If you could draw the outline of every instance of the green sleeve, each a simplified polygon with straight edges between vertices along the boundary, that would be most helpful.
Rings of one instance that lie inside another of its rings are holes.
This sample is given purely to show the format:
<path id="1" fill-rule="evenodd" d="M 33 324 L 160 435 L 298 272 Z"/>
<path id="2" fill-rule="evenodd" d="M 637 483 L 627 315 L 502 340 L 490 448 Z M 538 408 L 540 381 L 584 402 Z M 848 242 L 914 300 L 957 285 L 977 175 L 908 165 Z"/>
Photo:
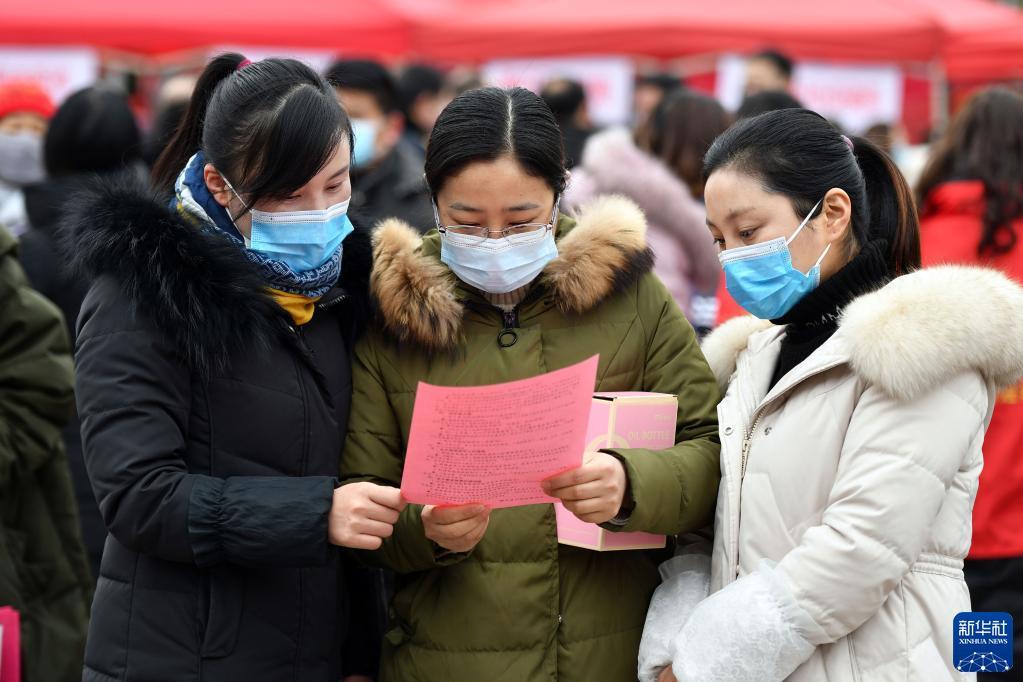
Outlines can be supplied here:
<path id="1" fill-rule="evenodd" d="M 357 346 L 353 363 L 353 395 L 347 438 L 342 460 L 341 477 L 343 484 L 365 481 L 392 487 L 400 487 L 404 462 L 404 446 L 401 427 L 388 395 L 387 380 L 392 376 L 401 381 L 392 365 L 386 365 L 392 372 L 385 374 L 382 370 L 383 359 L 379 350 L 384 341 L 377 332 L 366 333 Z M 400 573 L 416 572 L 459 562 L 467 555 L 446 552 L 426 538 L 421 519 L 422 505 L 409 505 L 401 514 L 391 537 L 385 540 L 381 548 L 374 551 L 357 551 L 360 560 L 370 565 L 385 567 Z M 412 390 L 411 387 L 398 389 L 392 386 L 393 390 Z"/>
<path id="2" fill-rule="evenodd" d="M 58 309 L 29 286 L 13 252 L 13 246 L 7 242 L 7 252 L 0 256 L 0 491 L 8 484 L 12 468 L 33 471 L 62 448 L 61 429 L 72 414 L 74 398 L 72 361 L 65 323 Z M 13 240 L 6 233 L 0 241 Z"/>
<path id="3" fill-rule="evenodd" d="M 678 395 L 678 413 L 676 427 L 676 446 L 666 450 L 628 449 L 609 449 L 625 466 L 633 508 L 625 526 L 604 525 L 611 531 L 641 531 L 671 535 L 692 531 L 707 525 L 712 521 L 720 477 L 718 424 L 716 408 L 720 397 L 717 383 L 699 347 L 695 332 L 665 288 L 655 276 L 647 275 L 637 285 L 639 314 L 646 333 L 647 346 L 642 391 Z"/>

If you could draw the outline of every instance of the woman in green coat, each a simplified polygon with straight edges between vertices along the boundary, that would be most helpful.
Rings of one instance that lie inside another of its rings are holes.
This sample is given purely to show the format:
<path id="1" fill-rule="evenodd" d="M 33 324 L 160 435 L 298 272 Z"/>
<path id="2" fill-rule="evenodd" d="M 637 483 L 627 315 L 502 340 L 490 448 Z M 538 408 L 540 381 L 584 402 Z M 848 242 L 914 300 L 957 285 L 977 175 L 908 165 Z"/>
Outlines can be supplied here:
<path id="1" fill-rule="evenodd" d="M 80 680 L 93 582 L 80 535 L 75 499 L 61 432 L 72 412 L 74 399 L 72 357 L 64 319 L 57 308 L 29 285 L 18 260 L 16 240 L 0 227 L 0 606 L 11 606 L 21 614 L 21 682 L 69 682 Z"/>
<path id="2" fill-rule="evenodd" d="M 558 200 L 567 182 L 561 136 L 553 116 L 539 97 L 525 90 L 480 89 L 463 94 L 442 113 L 431 135 L 425 172 L 436 207 L 437 230 L 426 235 L 396 220 L 377 228 L 371 289 L 379 312 L 378 326 L 356 348 L 352 415 L 341 471 L 346 481 L 369 480 L 388 485 L 400 484 L 417 383 L 466 387 L 522 379 L 558 369 L 600 354 L 596 391 L 647 391 L 674 394 L 680 398 L 675 447 L 667 450 L 618 449 L 586 453 L 582 467 L 545 482 L 544 487 L 578 517 L 616 531 L 644 531 L 672 535 L 701 528 L 711 521 L 719 475 L 716 406 L 720 394 L 690 326 L 651 268 L 653 257 L 645 242 L 645 219 L 637 207 L 623 198 L 603 198 L 573 220 L 558 214 Z M 380 550 L 365 553 L 365 560 L 398 572 L 391 628 L 385 639 L 381 675 L 382 681 L 521 680 L 635 680 L 638 647 L 650 596 L 659 581 L 657 553 L 646 551 L 597 552 L 558 544 L 552 504 L 493 510 L 477 506 L 439 507 L 409 505 Z"/>

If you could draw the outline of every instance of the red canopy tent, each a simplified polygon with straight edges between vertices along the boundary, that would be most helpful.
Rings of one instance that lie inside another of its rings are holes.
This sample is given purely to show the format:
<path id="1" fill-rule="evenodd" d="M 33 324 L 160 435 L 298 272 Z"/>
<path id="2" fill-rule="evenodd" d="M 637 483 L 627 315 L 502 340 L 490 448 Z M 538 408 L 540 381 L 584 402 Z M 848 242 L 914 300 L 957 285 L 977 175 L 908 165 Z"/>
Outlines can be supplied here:
<path id="1" fill-rule="evenodd" d="M 104 0 L 100 2 L 83 2 L 79 0 L 4 2 L 0 12 L 0 43 L 23 45 L 86 45 L 145 55 L 151 55 L 225 44 L 259 45 L 333 49 L 347 53 L 396 57 L 410 51 L 412 26 L 409 19 L 385 2 L 354 2 L 342 0 L 304 0 L 294 3 L 277 0 L 179 0 L 172 2 L 147 2 L 140 0 Z"/>
<path id="2" fill-rule="evenodd" d="M 949 80 L 965 82 L 1023 79 L 1023 23 L 1018 22 L 998 30 L 979 33 L 966 37 L 954 42 L 947 47 L 944 59 Z"/>
<path id="3" fill-rule="evenodd" d="M 708 53 L 747 51 L 770 45 L 802 58 L 931 62 L 940 57 L 946 41 L 1020 21 L 1018 11 L 987 0 L 864 0 L 828 4 L 819 0 L 787 0 L 781 4 L 758 0 L 720 0 L 708 3 L 673 0 L 645 0 L 629 3 L 586 0 L 549 0 L 540 4 L 529 0 L 450 0 L 438 8 L 416 14 L 416 45 L 421 55 L 435 59 L 480 61 L 493 58 L 585 54 L 624 54 L 665 58 Z"/>

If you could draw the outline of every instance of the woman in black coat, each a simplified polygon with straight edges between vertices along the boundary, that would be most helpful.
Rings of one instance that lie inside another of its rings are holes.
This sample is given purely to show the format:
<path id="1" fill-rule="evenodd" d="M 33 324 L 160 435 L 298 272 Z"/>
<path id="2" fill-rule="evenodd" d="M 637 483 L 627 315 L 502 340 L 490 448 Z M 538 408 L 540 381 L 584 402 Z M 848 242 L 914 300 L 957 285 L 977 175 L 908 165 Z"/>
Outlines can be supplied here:
<path id="1" fill-rule="evenodd" d="M 335 682 L 344 673 L 370 672 L 341 666 L 346 604 L 338 545 L 373 549 L 388 535 L 402 505 L 398 490 L 368 485 L 350 495 L 337 481 L 350 403 L 349 353 L 364 316 L 369 240 L 347 220 L 351 135 L 349 121 L 323 79 L 298 61 L 272 59 L 250 64 L 238 54 L 214 59 L 201 77 L 185 122 L 153 171 L 157 188 L 174 187 L 170 204 L 137 188 L 102 185 L 72 201 L 67 216 L 70 252 L 92 283 L 78 321 L 76 385 L 86 464 L 108 532 L 92 614 L 83 680 L 89 681 L 294 680 Z"/>

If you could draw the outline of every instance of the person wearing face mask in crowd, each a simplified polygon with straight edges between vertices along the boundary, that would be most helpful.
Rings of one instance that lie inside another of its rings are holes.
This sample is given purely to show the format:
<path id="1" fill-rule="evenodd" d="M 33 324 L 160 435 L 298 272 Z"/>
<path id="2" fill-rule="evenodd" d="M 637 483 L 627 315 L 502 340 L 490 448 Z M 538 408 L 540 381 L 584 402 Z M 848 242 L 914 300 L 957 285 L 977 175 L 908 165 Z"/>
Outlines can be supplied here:
<path id="1" fill-rule="evenodd" d="M 126 95 L 108 86 L 96 85 L 74 93 L 63 102 L 52 118 L 44 142 L 44 155 L 47 177 L 44 181 L 27 186 L 24 193 L 30 227 L 20 238 L 19 258 L 32 286 L 61 309 L 73 345 L 75 338 L 75 324 L 89 285 L 89 281 L 73 270 L 59 247 L 59 227 L 66 201 L 97 175 L 113 182 L 121 175 L 131 176 L 140 174 L 141 136 Z M 80 424 L 77 414 L 73 414 L 63 432 L 69 465 L 71 469 L 83 538 L 94 577 L 98 575 L 106 532 L 86 470 L 82 452 Z"/>
<path id="2" fill-rule="evenodd" d="M 349 355 L 365 319 L 369 252 L 367 234 L 349 222 L 351 135 L 349 121 L 326 81 L 299 61 L 276 58 L 250 63 L 237 53 L 215 57 L 201 75 L 185 119 L 152 171 L 157 194 L 105 180 L 68 205 L 69 251 L 92 282 L 78 321 L 76 390 L 86 465 L 108 531 L 86 647 L 84 680 L 293 680 L 334 682 L 344 675 L 373 674 L 349 650 L 341 661 L 349 597 L 366 588 L 345 585 L 339 546 L 373 550 L 390 531 L 403 504 L 398 489 L 368 484 L 339 488 L 339 457 L 347 429 L 351 386 Z"/>
<path id="3" fill-rule="evenodd" d="M 734 319 L 710 335 L 702 346 L 725 394 L 719 407 L 722 475 L 712 557 L 686 551 L 661 567 L 666 579 L 653 598 L 640 660 L 641 680 L 841 682 L 862 679 L 959 680 L 952 654 L 954 615 L 972 610 L 962 564 L 970 545 L 970 516 L 983 459 L 981 448 L 999 387 L 1017 383 L 1023 375 L 1023 288 L 995 270 L 966 267 L 921 269 L 919 226 L 910 189 L 892 160 L 867 140 L 846 138 L 814 112 L 793 109 L 769 113 L 738 123 L 717 139 L 705 158 L 707 216 L 731 293 L 754 317 Z"/>
<path id="4" fill-rule="evenodd" d="M 23 194 L 23 187 L 42 180 L 46 176 L 43 161 L 43 140 L 50 118 L 54 112 L 54 105 L 48 94 L 40 87 L 32 82 L 12 81 L 0 84 L 0 226 L 17 238 L 28 229 L 28 217 Z"/>
<path id="5" fill-rule="evenodd" d="M 370 286 L 380 321 L 356 348 L 353 411 L 342 464 L 347 483 L 366 480 L 389 486 L 400 482 L 418 381 L 456 387 L 511 381 L 557 370 L 599 353 L 597 391 L 653 391 L 679 396 L 676 445 L 666 450 L 616 449 L 585 453 L 582 467 L 546 481 L 542 488 L 582 519 L 615 530 L 640 530 L 672 535 L 708 524 L 718 479 L 717 388 L 690 326 L 662 283 L 652 274 L 645 220 L 637 205 L 621 197 L 600 199 L 571 219 L 558 212 L 567 179 L 561 133 L 544 100 L 524 89 L 484 88 L 462 94 L 443 111 L 432 132 L 424 168 L 435 203 L 434 231 L 421 238 L 417 229 L 393 219 L 375 232 L 375 263 Z M 379 552 L 366 553 L 365 560 L 399 572 L 392 627 L 383 644 L 381 681 L 409 680 L 633 680 L 639 640 L 661 553 L 644 551 L 600 553 L 558 544 L 552 504 L 495 510 L 473 505 L 443 507 L 408 505 Z"/>
<path id="6" fill-rule="evenodd" d="M 364 60 L 348 60 L 335 63 L 325 76 L 335 86 L 338 98 L 352 120 L 354 140 L 352 179 L 353 191 L 351 208 L 353 213 L 372 226 L 387 218 L 397 218 L 417 226 L 426 226 L 432 215 L 428 192 L 423 177 L 422 158 L 410 144 L 402 139 L 405 121 L 401 111 L 397 87 L 390 73 L 380 63 Z"/>

